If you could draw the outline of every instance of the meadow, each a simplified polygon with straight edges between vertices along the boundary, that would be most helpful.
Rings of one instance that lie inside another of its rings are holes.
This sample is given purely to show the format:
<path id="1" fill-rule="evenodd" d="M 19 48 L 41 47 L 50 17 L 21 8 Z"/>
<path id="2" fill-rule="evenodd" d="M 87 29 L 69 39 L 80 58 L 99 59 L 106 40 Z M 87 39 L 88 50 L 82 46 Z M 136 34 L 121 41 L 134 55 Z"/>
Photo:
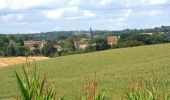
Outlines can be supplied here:
<path id="1" fill-rule="evenodd" d="M 41 61 L 36 61 L 38 68 L 41 72 L 42 75 L 46 74 L 47 78 L 54 83 L 58 96 L 65 96 L 71 100 L 75 100 L 79 98 L 83 92 L 83 87 L 84 83 L 92 81 L 94 78 L 94 73 L 96 73 L 96 79 L 98 80 L 100 91 L 105 92 L 105 95 L 111 99 L 120 99 L 122 93 L 125 89 L 132 79 L 141 79 L 150 80 L 153 78 L 153 74 L 159 84 L 159 89 L 160 93 L 164 93 L 164 90 L 170 90 L 170 44 L 159 44 L 157 45 L 143 46 L 127 48 L 109 50 L 91 53 L 74 55 L 59 57 Z M 17 86 L 16 78 L 14 72 L 15 70 L 21 74 L 21 65 L 12 66 L 0 68 L 0 99 L 5 98 L 15 97 L 18 91 Z"/>

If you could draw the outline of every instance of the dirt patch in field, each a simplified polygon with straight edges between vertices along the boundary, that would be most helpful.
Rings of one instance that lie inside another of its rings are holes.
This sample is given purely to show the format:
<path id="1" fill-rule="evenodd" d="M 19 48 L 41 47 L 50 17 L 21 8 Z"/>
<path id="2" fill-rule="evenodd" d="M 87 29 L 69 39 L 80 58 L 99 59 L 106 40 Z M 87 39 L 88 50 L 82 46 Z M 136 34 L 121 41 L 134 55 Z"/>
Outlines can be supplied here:
<path id="1" fill-rule="evenodd" d="M 7 58 L 0 58 L 0 67 L 5 67 L 6 66 L 18 64 L 25 63 L 26 61 L 26 57 L 9 57 Z M 37 57 L 27 57 L 27 61 L 29 61 L 30 62 L 36 60 L 34 61 L 39 60 L 45 60 L 50 58 L 46 57 L 39 56 Z"/>

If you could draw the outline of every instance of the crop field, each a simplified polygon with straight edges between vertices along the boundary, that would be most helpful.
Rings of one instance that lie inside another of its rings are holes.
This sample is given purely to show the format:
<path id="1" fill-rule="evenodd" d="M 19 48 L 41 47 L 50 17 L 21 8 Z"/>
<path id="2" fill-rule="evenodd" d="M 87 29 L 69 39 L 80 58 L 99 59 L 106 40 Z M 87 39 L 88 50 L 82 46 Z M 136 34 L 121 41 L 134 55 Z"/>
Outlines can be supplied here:
<path id="1" fill-rule="evenodd" d="M 0 67 L 4 67 L 12 65 L 21 64 L 26 62 L 26 57 L 9 57 L 5 58 L 0 58 Z M 38 56 L 34 57 L 27 57 L 27 59 L 30 63 L 30 61 L 39 60 L 43 60 L 50 59 L 48 57 Z"/>
<path id="2" fill-rule="evenodd" d="M 109 50 L 98 52 L 82 54 L 59 57 L 36 62 L 38 68 L 42 75 L 46 74 L 47 78 L 54 83 L 58 96 L 66 96 L 70 100 L 74 100 L 78 99 L 83 91 L 83 87 L 84 83 L 92 81 L 94 78 L 94 73 L 96 73 L 96 77 L 98 81 L 100 91 L 105 92 L 105 95 L 112 99 L 118 99 L 122 96 L 122 92 L 133 78 L 140 78 L 144 79 L 149 80 L 154 76 L 160 85 L 159 84 L 159 89 L 162 94 L 164 89 L 170 90 L 170 44 L 159 44 L 157 45 L 143 46 L 127 48 Z M 21 65 L 17 65 L 13 66 L 4 67 L 0 68 L 0 99 L 5 98 L 15 97 L 18 91 L 16 79 L 14 72 L 15 70 L 21 74 Z"/>

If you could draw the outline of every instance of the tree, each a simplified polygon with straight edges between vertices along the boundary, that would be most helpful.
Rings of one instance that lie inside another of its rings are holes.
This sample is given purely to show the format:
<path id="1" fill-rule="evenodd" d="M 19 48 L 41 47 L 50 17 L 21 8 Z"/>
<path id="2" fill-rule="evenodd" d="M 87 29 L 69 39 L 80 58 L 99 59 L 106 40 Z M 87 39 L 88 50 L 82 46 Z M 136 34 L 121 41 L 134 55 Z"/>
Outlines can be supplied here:
<path id="1" fill-rule="evenodd" d="M 74 40 L 71 38 L 69 38 L 63 42 L 61 46 L 62 46 L 63 50 L 68 52 L 71 51 L 75 51 L 76 49 L 74 44 Z"/>
<path id="2" fill-rule="evenodd" d="M 91 45 L 90 45 L 85 48 L 85 52 L 91 52 L 95 51 L 95 47 Z"/>
<path id="3" fill-rule="evenodd" d="M 19 38 L 17 38 L 15 42 L 16 42 L 16 45 L 20 46 L 24 46 L 24 42 L 23 39 Z"/>
<path id="4" fill-rule="evenodd" d="M 95 38 L 96 47 L 95 45 L 95 50 L 98 51 L 103 50 L 111 48 L 110 47 L 108 44 L 106 39 L 104 38 L 97 38 L 96 40 Z"/>
<path id="5" fill-rule="evenodd" d="M 17 52 L 16 48 L 12 45 L 9 45 L 5 47 L 4 50 L 4 56 L 17 56 Z"/>
<path id="6" fill-rule="evenodd" d="M 17 55 L 20 56 L 25 56 L 30 54 L 30 49 L 22 46 L 16 46 Z"/>
<path id="7" fill-rule="evenodd" d="M 54 54 L 55 54 L 57 50 L 56 51 L 56 47 L 55 49 L 52 43 L 48 43 L 44 45 L 41 51 L 41 52 L 44 56 L 48 56 L 52 57 L 53 55 Z"/>

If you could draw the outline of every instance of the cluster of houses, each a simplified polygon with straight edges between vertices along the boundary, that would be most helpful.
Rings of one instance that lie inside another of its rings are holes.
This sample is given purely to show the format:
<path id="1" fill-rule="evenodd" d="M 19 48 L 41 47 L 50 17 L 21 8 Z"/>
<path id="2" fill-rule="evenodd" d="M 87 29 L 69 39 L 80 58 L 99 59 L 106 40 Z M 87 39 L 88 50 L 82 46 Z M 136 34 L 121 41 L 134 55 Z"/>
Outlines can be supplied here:
<path id="1" fill-rule="evenodd" d="M 43 40 L 41 41 L 36 41 L 30 40 L 28 41 L 24 41 L 25 48 L 26 47 L 27 47 L 33 50 L 33 49 L 38 48 L 40 49 L 48 42 Z M 75 41 L 75 43 L 74 44 L 77 49 L 84 49 L 88 46 L 91 45 L 91 43 L 88 39 L 83 39 L 79 41 Z M 108 36 L 107 39 L 108 44 L 110 45 L 117 44 L 117 42 L 120 37 L 121 36 Z M 58 49 L 58 50 L 62 50 L 62 49 L 59 43 L 56 42 L 54 45 L 54 47 Z M 95 43 L 92 43 L 93 46 L 94 44 L 95 46 Z"/>

